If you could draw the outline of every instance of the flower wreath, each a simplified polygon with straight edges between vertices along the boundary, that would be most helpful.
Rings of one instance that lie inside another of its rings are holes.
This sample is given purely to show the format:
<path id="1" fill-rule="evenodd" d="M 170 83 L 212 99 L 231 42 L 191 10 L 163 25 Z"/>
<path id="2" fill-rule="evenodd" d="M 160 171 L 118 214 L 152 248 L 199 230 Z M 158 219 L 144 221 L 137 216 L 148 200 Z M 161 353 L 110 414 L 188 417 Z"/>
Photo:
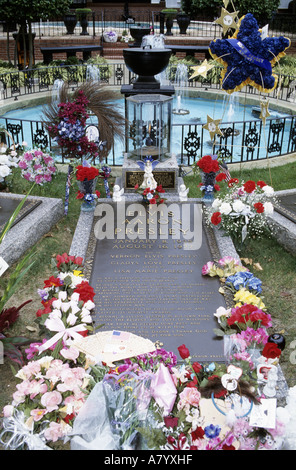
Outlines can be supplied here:
<path id="1" fill-rule="evenodd" d="M 290 45 L 290 39 L 283 37 L 267 37 L 263 39 L 256 20 L 252 14 L 248 13 L 240 19 L 237 30 L 231 38 L 214 40 L 210 44 L 209 49 L 211 56 L 224 66 L 221 76 L 221 84 L 223 89 L 230 94 L 235 91 L 240 91 L 245 85 L 250 85 L 256 88 L 260 91 L 269 93 L 276 88 L 278 80 L 278 76 L 272 73 L 272 66 L 277 62 L 279 58 L 285 55 L 285 51 Z"/>

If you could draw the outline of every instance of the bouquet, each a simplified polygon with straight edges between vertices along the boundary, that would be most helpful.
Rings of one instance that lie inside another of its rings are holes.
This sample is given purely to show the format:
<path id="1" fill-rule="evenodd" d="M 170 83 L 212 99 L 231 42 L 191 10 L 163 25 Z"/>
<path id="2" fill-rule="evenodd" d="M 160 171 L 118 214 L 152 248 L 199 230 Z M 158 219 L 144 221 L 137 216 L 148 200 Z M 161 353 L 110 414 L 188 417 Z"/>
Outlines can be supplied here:
<path id="1" fill-rule="evenodd" d="M 22 176 L 28 181 L 33 182 L 39 185 L 42 185 L 47 182 L 51 181 L 53 176 L 57 170 L 53 159 L 50 154 L 44 153 L 40 149 L 36 149 L 25 152 L 20 158 L 18 165 L 21 169 Z"/>
<path id="2" fill-rule="evenodd" d="M 82 90 L 79 90 L 77 98 L 73 101 L 70 101 L 59 103 L 58 108 L 58 114 L 56 118 L 56 122 L 48 126 L 48 129 L 51 136 L 56 138 L 57 143 L 68 157 L 76 158 L 90 156 L 95 159 L 99 154 L 99 148 L 97 143 L 88 140 L 85 131 L 86 122 L 89 116 L 87 112 L 87 108 L 89 101 Z"/>
<path id="3" fill-rule="evenodd" d="M 210 208 L 205 210 L 206 215 L 206 219 L 210 225 L 222 228 L 225 232 L 236 240 L 241 245 L 247 238 L 254 237 L 258 238 L 268 231 L 268 224 L 267 217 L 273 213 L 274 193 L 273 188 L 262 181 L 255 182 L 251 180 L 241 183 L 236 179 L 231 179 L 228 183 L 229 189 L 225 195 L 215 199 Z"/>

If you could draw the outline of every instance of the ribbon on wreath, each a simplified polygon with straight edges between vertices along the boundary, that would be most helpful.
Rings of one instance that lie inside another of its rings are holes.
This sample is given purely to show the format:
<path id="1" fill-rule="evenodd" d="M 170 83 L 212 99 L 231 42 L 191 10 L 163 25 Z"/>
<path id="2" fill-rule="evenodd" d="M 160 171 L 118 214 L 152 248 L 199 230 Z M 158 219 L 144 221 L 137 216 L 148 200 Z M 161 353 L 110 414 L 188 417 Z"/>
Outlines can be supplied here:
<path id="1" fill-rule="evenodd" d="M 247 236 L 248 227 L 249 221 L 254 215 L 251 211 L 249 207 L 246 207 L 246 208 L 239 212 L 233 212 L 229 214 L 232 218 L 243 216 L 245 217 L 245 223 L 243 227 L 242 228 L 242 242 L 244 242 L 244 241 Z"/>
<path id="2" fill-rule="evenodd" d="M 225 40 L 234 47 L 236 51 L 240 53 L 244 58 L 253 64 L 269 71 L 270 72 L 272 71 L 272 67 L 270 62 L 266 59 L 258 57 L 251 53 L 247 47 L 240 41 L 234 38 L 229 38 Z"/>
<path id="3" fill-rule="evenodd" d="M 57 318 L 50 318 L 46 320 L 45 324 L 47 328 L 51 331 L 56 331 L 57 333 L 50 339 L 45 343 L 39 347 L 39 354 L 51 347 L 61 339 L 65 341 L 70 338 L 77 340 L 81 340 L 81 336 L 79 333 L 87 330 L 84 324 L 80 324 L 69 328 L 66 327 L 63 322 L 60 318 L 56 317 Z"/>

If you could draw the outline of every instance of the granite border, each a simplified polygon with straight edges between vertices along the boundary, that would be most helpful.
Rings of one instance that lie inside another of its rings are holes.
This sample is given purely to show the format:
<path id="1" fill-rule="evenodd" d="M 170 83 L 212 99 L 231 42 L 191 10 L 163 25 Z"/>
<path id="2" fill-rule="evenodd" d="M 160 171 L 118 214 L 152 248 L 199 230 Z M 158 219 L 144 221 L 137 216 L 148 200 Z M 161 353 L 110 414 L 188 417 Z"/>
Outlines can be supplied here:
<path id="1" fill-rule="evenodd" d="M 16 262 L 26 251 L 34 246 L 40 239 L 44 235 L 49 232 L 53 225 L 57 223 L 64 214 L 64 207 L 62 199 L 32 196 L 28 196 L 28 201 L 40 201 L 41 203 L 15 225 L 11 227 L 9 231 L 5 236 L 0 247 L 0 256 L 10 265 Z M 2 198 L 8 198 L 12 196 L 20 201 L 26 196 L 22 195 L 8 193 L 1 193 Z"/>
<path id="2" fill-rule="evenodd" d="M 273 214 L 269 216 L 269 224 L 272 231 L 273 235 L 281 246 L 283 246 L 289 253 L 296 254 L 296 224 L 289 217 L 285 217 L 282 213 L 278 212 L 275 207 Z M 287 190 L 277 191 L 276 190 L 275 195 L 279 197 L 282 196 L 295 194 L 296 198 L 296 189 L 291 189 Z"/>

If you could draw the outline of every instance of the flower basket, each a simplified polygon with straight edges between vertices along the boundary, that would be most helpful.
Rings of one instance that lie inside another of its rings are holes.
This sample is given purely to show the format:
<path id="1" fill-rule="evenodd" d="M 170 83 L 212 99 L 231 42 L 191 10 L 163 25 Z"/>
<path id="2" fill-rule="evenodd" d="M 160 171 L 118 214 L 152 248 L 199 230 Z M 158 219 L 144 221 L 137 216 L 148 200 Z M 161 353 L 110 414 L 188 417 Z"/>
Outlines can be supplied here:
<path id="1" fill-rule="evenodd" d="M 105 42 L 113 43 L 117 42 L 118 36 L 118 34 L 114 31 L 103 32 L 103 38 Z"/>

